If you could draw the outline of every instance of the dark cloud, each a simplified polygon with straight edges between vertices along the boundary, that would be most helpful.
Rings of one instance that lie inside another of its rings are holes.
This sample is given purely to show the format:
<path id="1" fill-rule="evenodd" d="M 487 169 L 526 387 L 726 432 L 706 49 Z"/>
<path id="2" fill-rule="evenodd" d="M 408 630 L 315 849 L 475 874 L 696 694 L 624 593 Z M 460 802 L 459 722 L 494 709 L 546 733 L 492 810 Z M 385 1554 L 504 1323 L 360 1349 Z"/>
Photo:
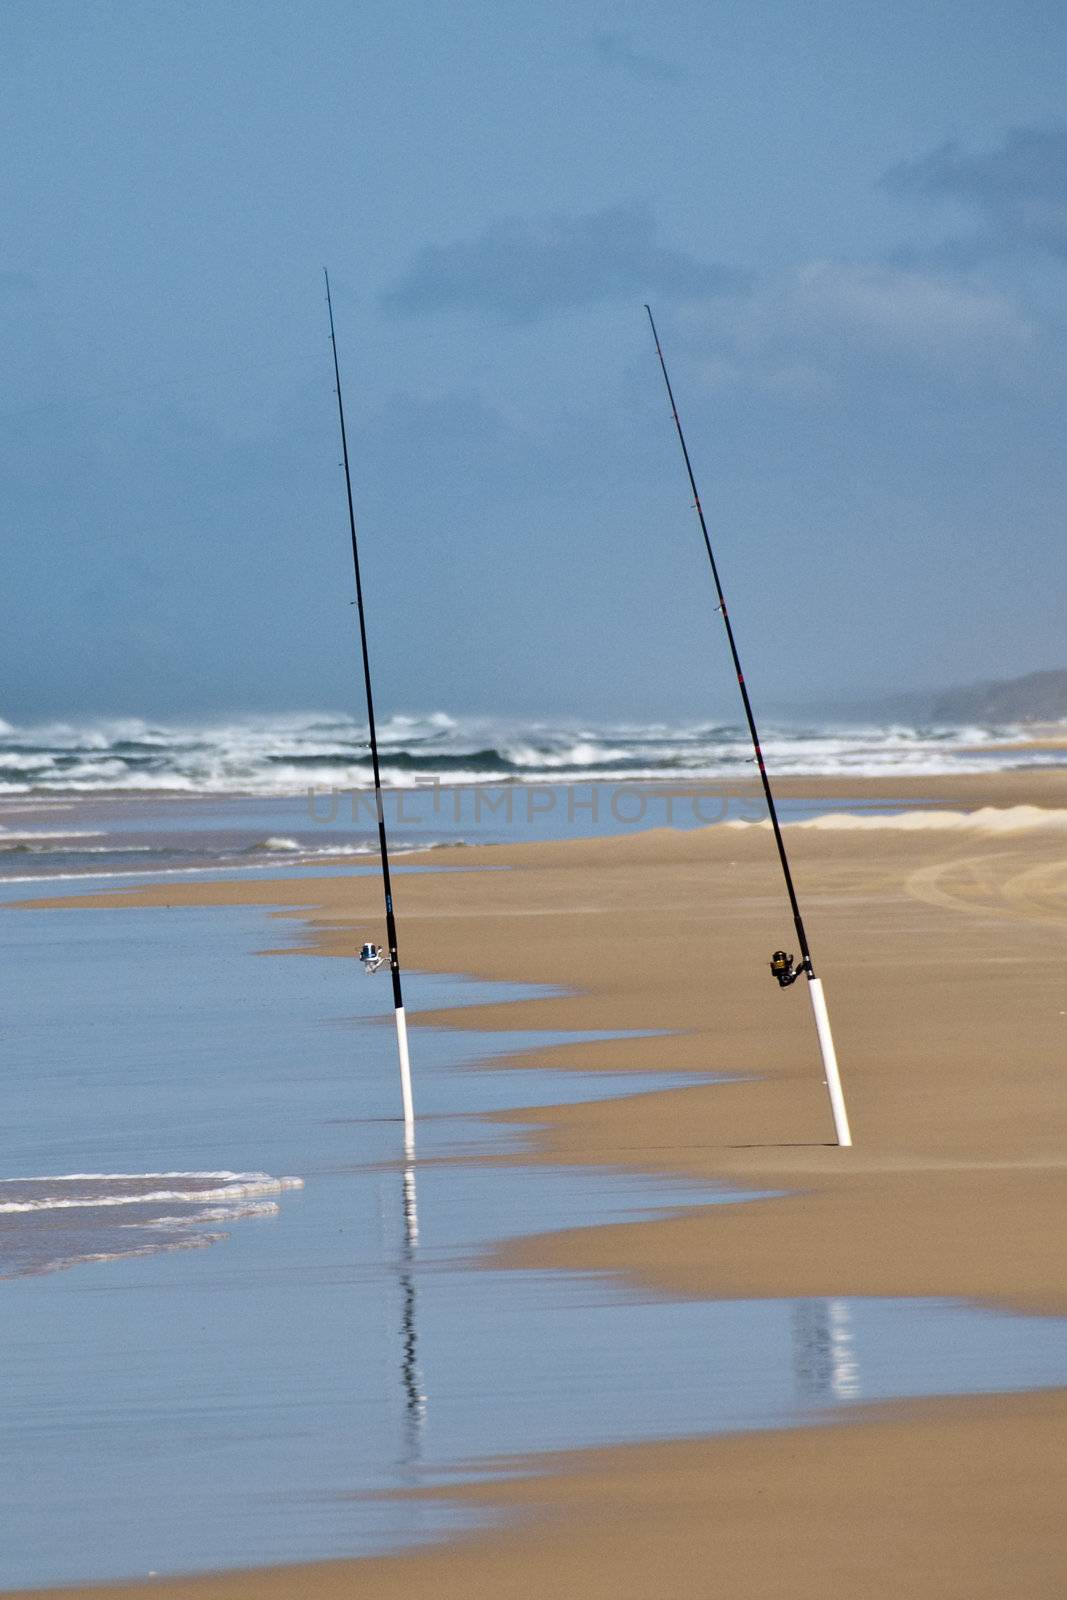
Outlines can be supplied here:
<path id="1" fill-rule="evenodd" d="M 635 77 L 649 82 L 678 83 L 683 75 L 676 66 L 650 54 L 634 49 L 622 35 L 610 32 L 600 32 L 591 36 L 587 42 L 596 57 L 603 65 L 624 70 Z"/>
<path id="2" fill-rule="evenodd" d="M 894 193 L 955 202 L 972 208 L 980 221 L 976 234 L 951 242 L 946 253 L 965 262 L 989 256 L 1039 250 L 1067 260 L 1067 126 L 1015 127 L 991 150 L 970 155 L 955 142 L 948 142 L 916 161 L 899 163 L 882 177 L 882 186 Z"/>
<path id="3" fill-rule="evenodd" d="M 650 206 L 626 205 L 578 216 L 552 215 L 532 220 L 511 219 L 494 222 L 480 235 L 446 245 L 427 245 L 417 254 L 408 272 L 381 299 L 386 309 L 399 314 L 427 313 L 451 309 L 491 310 L 515 321 L 531 321 L 552 312 L 594 304 L 618 297 L 693 298 L 728 292 L 742 286 L 748 279 L 727 267 L 702 261 L 657 243 L 655 220 Z"/>

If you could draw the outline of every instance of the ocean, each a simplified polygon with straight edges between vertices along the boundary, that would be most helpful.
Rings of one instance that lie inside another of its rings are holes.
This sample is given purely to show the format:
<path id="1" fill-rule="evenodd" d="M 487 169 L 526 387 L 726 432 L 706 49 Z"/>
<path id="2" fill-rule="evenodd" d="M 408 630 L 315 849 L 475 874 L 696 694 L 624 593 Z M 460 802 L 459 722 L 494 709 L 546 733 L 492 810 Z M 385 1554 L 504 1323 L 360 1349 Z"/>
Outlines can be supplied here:
<path id="1" fill-rule="evenodd" d="M 0 723 L 0 879 L 30 883 L 46 878 L 275 869 L 306 870 L 340 856 L 376 855 L 377 843 L 366 726 L 341 714 L 305 713 L 181 725 L 132 719 L 24 726 Z M 765 814 L 758 798 L 715 797 L 714 783 L 755 777 L 747 731 L 738 724 L 604 724 L 460 717 L 437 713 L 391 717 L 379 728 L 387 822 L 394 854 L 450 845 L 623 832 L 631 828 L 695 827 L 723 821 L 758 821 Z M 801 775 L 896 779 L 1061 763 L 1062 753 L 1028 747 L 1025 729 L 1015 726 L 810 725 L 767 725 L 762 742 L 771 777 Z M 781 799 L 786 821 L 841 808 L 845 802 Z"/>
<path id="2" fill-rule="evenodd" d="M 84 795 L 104 792 L 274 795 L 369 784 L 370 762 L 366 724 L 341 714 L 315 712 L 229 719 L 213 723 L 169 724 L 128 719 L 18 727 L 0 721 L 0 795 Z M 687 724 L 516 720 L 434 714 L 393 716 L 379 726 L 383 781 L 392 788 L 427 784 L 482 784 L 714 779 L 743 776 L 752 758 L 747 731 L 741 724 L 699 722 Z M 1057 760 L 1025 749 L 1026 731 L 1017 726 L 967 726 L 851 725 L 813 722 L 805 725 L 768 723 L 760 732 L 769 768 L 780 775 L 923 776 Z"/>

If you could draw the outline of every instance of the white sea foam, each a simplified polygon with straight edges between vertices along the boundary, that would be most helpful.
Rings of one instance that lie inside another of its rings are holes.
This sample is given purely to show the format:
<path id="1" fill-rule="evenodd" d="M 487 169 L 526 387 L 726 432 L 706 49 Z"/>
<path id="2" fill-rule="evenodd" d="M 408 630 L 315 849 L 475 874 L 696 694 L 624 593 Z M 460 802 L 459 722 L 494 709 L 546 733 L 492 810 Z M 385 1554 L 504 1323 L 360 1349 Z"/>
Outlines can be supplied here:
<path id="1" fill-rule="evenodd" d="M 64 1210 L 181 1203 L 200 1206 L 236 1200 L 247 1201 L 303 1187 L 303 1180 L 295 1177 L 274 1178 L 267 1174 L 217 1172 L 191 1173 L 176 1172 L 155 1174 L 70 1174 L 36 1178 L 0 1180 L 0 1215 Z M 2 1197 L 14 1188 L 21 1191 L 19 1199 L 6 1200 Z M 73 1186 L 75 1193 L 57 1186 Z M 179 1187 L 174 1183 L 177 1179 L 187 1180 Z"/>
<path id="2" fill-rule="evenodd" d="M 311 712 L 233 719 L 215 723 L 162 725 L 131 719 L 25 727 L 0 726 L 0 795 L 85 793 L 296 794 L 315 788 L 369 788 L 371 777 L 367 727 L 338 713 Z M 451 785 L 713 779 L 749 773 L 752 758 L 746 729 L 737 724 L 589 723 L 452 716 L 438 713 L 391 716 L 379 729 L 383 777 L 390 788 L 411 788 L 434 781 Z M 1061 761 L 1055 749 L 1026 750 L 1026 730 L 1016 727 L 849 726 L 813 723 L 807 726 L 766 726 L 763 743 L 770 767 L 779 774 L 919 775 Z"/>
<path id="3" fill-rule="evenodd" d="M 146 1173 L 112 1172 L 99 1173 L 81 1172 L 34 1177 L 0 1179 L 0 1189 L 4 1184 L 47 1183 L 51 1184 L 96 1182 L 129 1183 L 181 1178 L 191 1180 L 217 1180 L 221 1182 L 243 1182 L 273 1181 L 267 1173 L 235 1171 L 227 1169 L 189 1170 L 175 1170 Z M 299 1184 L 303 1180 L 291 1180 Z"/>
<path id="4" fill-rule="evenodd" d="M 188 1250 L 206 1248 L 223 1241 L 227 1236 L 224 1232 L 205 1232 L 186 1236 L 178 1235 L 169 1239 L 161 1239 L 138 1245 L 131 1245 L 111 1250 L 94 1251 L 62 1257 L 54 1257 L 37 1262 L 29 1271 L 39 1275 L 92 1263 L 99 1264 Z"/>
<path id="5" fill-rule="evenodd" d="M 125 868 L 91 871 L 50 872 L 3 874 L 1 881 L 4 885 L 33 884 L 85 883 L 98 880 L 127 880 L 153 882 L 159 879 L 176 877 L 217 876 L 222 872 L 228 877 L 245 872 L 278 870 L 270 859 L 272 852 L 251 850 L 238 857 L 227 856 L 210 865 L 183 867 Z M 286 870 L 313 867 L 328 858 L 350 858 L 377 857 L 379 846 L 375 843 L 307 847 L 301 846 L 298 853 L 280 852 L 287 857 Z M 390 844 L 390 858 L 401 862 L 405 856 L 431 850 L 465 846 L 469 841 L 461 838 Z M 132 847 L 149 853 L 152 847 Z M 116 849 L 117 854 L 134 853 L 123 849 Z"/>
<path id="6" fill-rule="evenodd" d="M 632 750 L 626 747 L 613 747 L 590 736 L 552 751 L 527 744 L 506 745 L 503 753 L 510 762 L 520 768 L 540 768 L 547 772 L 558 773 L 561 768 L 584 769 L 599 769 L 632 759 Z"/>
<path id="7" fill-rule="evenodd" d="M 184 1228 L 210 1223 L 219 1223 L 245 1219 L 262 1218 L 280 1214 L 280 1206 L 276 1201 L 262 1200 L 235 1204 L 227 1206 L 209 1206 L 201 1210 L 187 1214 L 161 1215 L 152 1219 L 148 1226 L 167 1228 Z M 134 1228 L 146 1226 L 140 1223 L 130 1224 L 121 1224 Z"/>
<path id="8" fill-rule="evenodd" d="M 0 826 L 0 849 L 5 847 L 10 843 L 33 843 L 39 840 L 64 840 L 106 837 L 105 830 L 61 830 L 49 831 L 37 829 L 14 830 Z"/>
<path id="9" fill-rule="evenodd" d="M 80 882 L 119 879 L 152 880 L 159 878 L 180 876 L 217 875 L 221 868 L 217 864 L 213 866 L 181 868 L 157 868 L 138 870 L 113 870 L 90 872 L 45 873 L 4 875 L 2 880 L 4 884 Z M 240 869 L 235 862 L 226 864 L 227 875 Z"/>
<path id="10" fill-rule="evenodd" d="M 0 1278 L 46 1273 L 88 1262 L 113 1260 L 209 1245 L 227 1236 L 219 1229 L 243 1220 L 276 1216 L 280 1208 L 274 1196 L 304 1186 L 300 1178 L 226 1170 L 153 1173 L 78 1173 L 0 1180 Z"/>

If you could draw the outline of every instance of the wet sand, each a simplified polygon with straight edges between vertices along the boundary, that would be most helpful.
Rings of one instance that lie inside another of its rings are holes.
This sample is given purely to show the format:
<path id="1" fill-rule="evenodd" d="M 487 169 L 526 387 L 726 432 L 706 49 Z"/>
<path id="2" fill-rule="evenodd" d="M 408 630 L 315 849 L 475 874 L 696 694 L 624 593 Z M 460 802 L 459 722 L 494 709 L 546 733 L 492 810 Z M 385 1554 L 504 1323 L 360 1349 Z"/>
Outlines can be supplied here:
<path id="1" fill-rule="evenodd" d="M 952 1600 L 1058 1600 L 1063 1594 L 1062 1480 L 1055 1469 L 1067 1429 L 1067 1403 L 1060 1391 L 1010 1401 L 941 1402 L 900 1418 L 726 1439 L 631 1447 L 546 1461 L 550 1476 L 458 1491 L 510 1515 L 511 1527 L 424 1553 L 87 1590 L 86 1595 L 178 1595 L 194 1600 L 449 1600 L 541 1597 L 550 1600 L 664 1600 L 692 1596 L 755 1600 L 787 1595 L 793 1600 L 898 1600 L 902 1594 Z"/>
<path id="2" fill-rule="evenodd" d="M 817 966 L 825 982 L 857 1145 L 834 1149 L 804 983 L 779 993 L 766 968 L 772 947 L 793 948 L 771 841 L 765 830 L 723 828 L 697 833 L 658 832 L 559 844 L 434 851 L 431 864 L 476 870 L 409 876 L 395 886 L 406 965 L 562 986 L 562 996 L 419 1019 L 473 1028 L 652 1029 L 671 1035 L 568 1047 L 539 1057 L 545 1066 L 734 1073 L 737 1081 L 528 1115 L 542 1159 L 683 1173 L 788 1195 L 651 1223 L 572 1231 L 509 1246 L 508 1261 L 616 1273 L 674 1293 L 728 1297 L 832 1294 L 949 1295 L 1048 1311 L 1067 1311 L 1062 1242 L 1067 1180 L 1063 1142 L 1067 1003 L 1060 972 L 1067 929 L 1067 830 L 790 830 L 788 838 Z M 790 1595 L 1061 1596 L 1067 1586 L 1067 1536 L 1061 1532 L 1067 1400 L 1061 1393 L 905 1408 L 877 1420 L 748 1438 L 632 1447 L 552 1462 L 549 1476 L 463 1490 L 463 1496 L 532 1513 L 522 1527 L 419 1555 L 148 1586 L 206 1596 L 451 1594 Z M 279 908 L 279 948 L 348 956 L 364 937 L 380 937 L 380 887 L 372 878 L 168 885 L 91 900 L 94 905 L 260 904 Z M 1067 772 L 1036 772 L 868 786 L 871 798 L 897 793 L 945 807 L 1067 805 Z M 861 793 L 858 782 L 794 783 L 792 792 Z"/>

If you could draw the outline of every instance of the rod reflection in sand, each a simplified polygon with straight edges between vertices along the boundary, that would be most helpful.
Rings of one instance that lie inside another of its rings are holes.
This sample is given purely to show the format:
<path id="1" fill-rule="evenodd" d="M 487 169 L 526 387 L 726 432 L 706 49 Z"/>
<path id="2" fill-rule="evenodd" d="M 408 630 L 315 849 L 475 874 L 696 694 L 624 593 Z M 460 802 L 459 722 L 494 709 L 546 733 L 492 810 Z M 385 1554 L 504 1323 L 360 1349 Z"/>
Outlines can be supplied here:
<path id="1" fill-rule="evenodd" d="M 861 1393 L 860 1375 L 850 1309 L 846 1299 L 799 1299 L 793 1306 L 792 1325 L 794 1353 L 793 1362 L 799 1398 L 815 1401 L 858 1399 Z"/>

